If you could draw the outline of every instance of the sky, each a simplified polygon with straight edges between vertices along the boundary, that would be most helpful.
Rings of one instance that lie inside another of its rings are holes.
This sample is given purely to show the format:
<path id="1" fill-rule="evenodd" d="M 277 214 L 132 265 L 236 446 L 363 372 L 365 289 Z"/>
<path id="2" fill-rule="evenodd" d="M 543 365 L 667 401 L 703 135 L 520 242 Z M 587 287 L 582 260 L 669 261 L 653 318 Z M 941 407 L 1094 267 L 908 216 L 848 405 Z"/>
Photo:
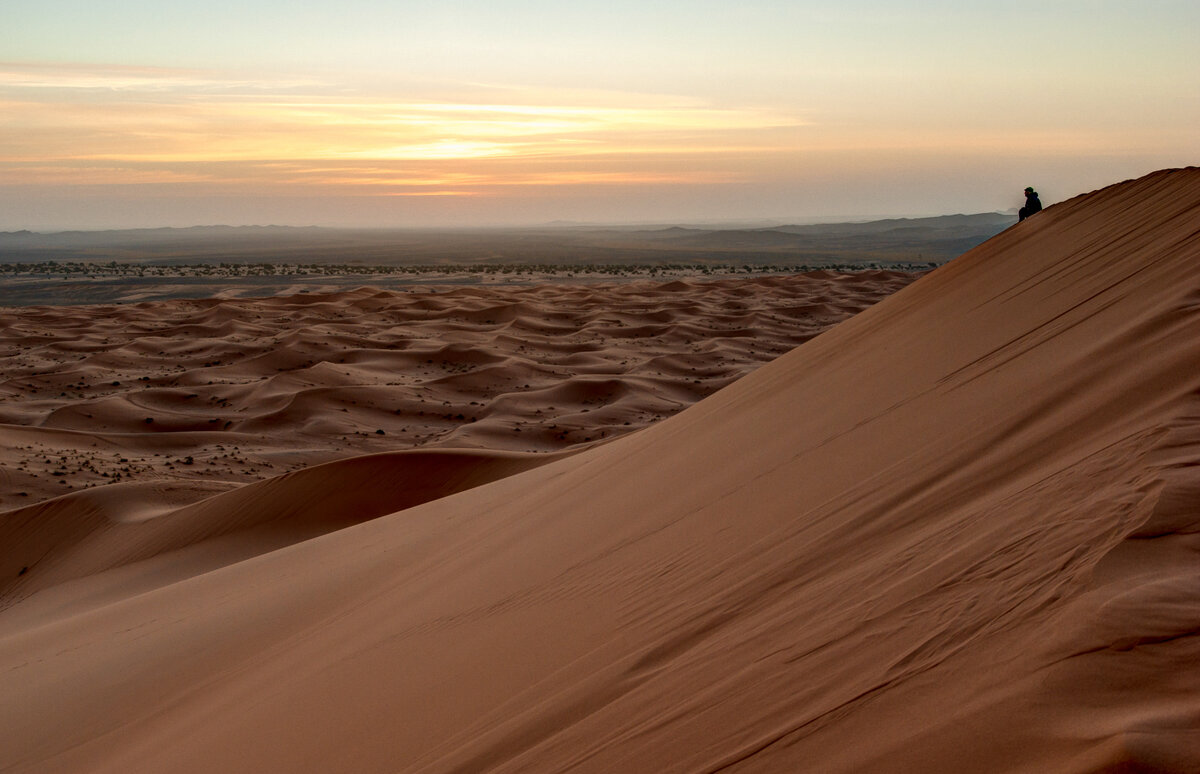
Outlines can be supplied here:
<path id="1" fill-rule="evenodd" d="M 351 0 L 325 1 L 1 0 L 0 5 L 0 230 L 53 230 L 205 225 L 482 226 L 569 222 L 616 223 L 798 222 L 1004 211 L 1020 206 L 1025 185 L 1035 186 L 1047 204 L 1161 168 L 1200 165 L 1200 3 L 1195 0 L 953 0 L 723 0 L 573 0 Z"/>

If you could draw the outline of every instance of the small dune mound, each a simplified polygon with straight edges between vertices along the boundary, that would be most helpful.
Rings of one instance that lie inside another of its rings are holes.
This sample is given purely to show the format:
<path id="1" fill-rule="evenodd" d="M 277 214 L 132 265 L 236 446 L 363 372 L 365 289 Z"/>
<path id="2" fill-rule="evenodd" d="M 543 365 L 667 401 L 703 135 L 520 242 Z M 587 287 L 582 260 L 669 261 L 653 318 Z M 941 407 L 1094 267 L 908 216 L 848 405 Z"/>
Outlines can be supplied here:
<path id="1" fill-rule="evenodd" d="M 346 459 L 311 467 L 246 486 L 216 485 L 217 493 L 181 507 L 178 502 L 207 494 L 202 486 L 122 484 L 79 492 L 5 514 L 0 520 L 0 542 L 6 549 L 0 560 L 0 610 L 36 592 L 143 562 L 137 574 L 126 572 L 121 582 L 128 585 L 134 577 L 142 590 L 162 573 L 171 582 L 319 535 L 453 494 L 551 461 L 554 456 L 501 452 L 431 450 L 384 453 Z M 169 563 L 151 560 L 169 555 Z"/>

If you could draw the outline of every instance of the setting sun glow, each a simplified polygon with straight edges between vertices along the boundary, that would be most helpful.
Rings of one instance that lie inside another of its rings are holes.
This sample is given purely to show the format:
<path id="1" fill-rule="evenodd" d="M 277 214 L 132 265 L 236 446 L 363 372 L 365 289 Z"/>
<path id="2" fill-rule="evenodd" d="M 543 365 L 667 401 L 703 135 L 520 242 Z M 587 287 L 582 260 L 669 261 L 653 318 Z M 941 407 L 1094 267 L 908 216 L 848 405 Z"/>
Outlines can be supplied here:
<path id="1" fill-rule="evenodd" d="M 669 3 L 652 12 L 619 5 L 596 17 L 535 2 L 518 3 L 505 16 L 496 7 L 462 3 L 451 12 L 412 16 L 381 2 L 309 3 L 301 14 L 285 3 L 263 1 L 205 15 L 135 1 L 100 17 L 89 3 L 16 1 L 0 13 L 11 38 L 0 71 L 0 228 L 105 227 L 242 221 L 360 225 L 482 224 L 570 219 L 613 221 L 859 217 L 1005 209 L 1028 180 L 1063 198 L 1120 176 L 1196 161 L 1200 62 L 1184 30 L 1200 27 L 1197 5 L 1159 1 L 1135 18 L 1117 1 L 1036 6 L 1042 24 L 1024 25 L 1025 2 L 1010 10 L 969 11 L 956 6 L 901 14 L 882 2 L 751 4 L 738 13 Z M 1096 46 L 1097 42 L 1121 46 L 1119 69 Z M 1050 39 L 1042 29 L 1052 19 L 1073 21 Z"/>

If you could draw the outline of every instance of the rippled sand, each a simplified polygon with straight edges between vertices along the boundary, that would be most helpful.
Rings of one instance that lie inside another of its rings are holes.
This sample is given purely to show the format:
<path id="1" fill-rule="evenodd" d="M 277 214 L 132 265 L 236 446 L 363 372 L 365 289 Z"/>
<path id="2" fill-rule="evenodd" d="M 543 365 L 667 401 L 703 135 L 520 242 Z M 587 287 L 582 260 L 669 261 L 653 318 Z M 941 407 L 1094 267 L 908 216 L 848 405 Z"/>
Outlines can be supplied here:
<path id="1" fill-rule="evenodd" d="M 351 455 L 424 446 L 546 452 L 574 448 L 629 432 L 671 415 L 909 283 L 917 275 L 892 272 L 816 273 L 784 277 L 539 287 L 448 288 L 402 292 L 370 290 L 249 300 L 171 301 L 100 307 L 39 307 L 7 310 L 0 320 L 0 421 L 3 425 L 0 511 L 85 487 L 121 482 L 202 482 L 200 493 Z"/>

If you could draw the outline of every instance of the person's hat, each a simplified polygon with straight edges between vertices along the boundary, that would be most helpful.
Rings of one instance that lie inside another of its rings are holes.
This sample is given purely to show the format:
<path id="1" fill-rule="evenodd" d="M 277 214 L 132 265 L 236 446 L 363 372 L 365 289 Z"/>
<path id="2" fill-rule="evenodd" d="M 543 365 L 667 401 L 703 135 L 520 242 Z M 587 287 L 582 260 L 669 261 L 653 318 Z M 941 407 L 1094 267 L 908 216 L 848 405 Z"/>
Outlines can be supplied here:
<path id="1" fill-rule="evenodd" d="M 1027 187 L 1023 190 L 1025 190 L 1025 192 L 1034 192 L 1034 188 L 1032 187 Z"/>

